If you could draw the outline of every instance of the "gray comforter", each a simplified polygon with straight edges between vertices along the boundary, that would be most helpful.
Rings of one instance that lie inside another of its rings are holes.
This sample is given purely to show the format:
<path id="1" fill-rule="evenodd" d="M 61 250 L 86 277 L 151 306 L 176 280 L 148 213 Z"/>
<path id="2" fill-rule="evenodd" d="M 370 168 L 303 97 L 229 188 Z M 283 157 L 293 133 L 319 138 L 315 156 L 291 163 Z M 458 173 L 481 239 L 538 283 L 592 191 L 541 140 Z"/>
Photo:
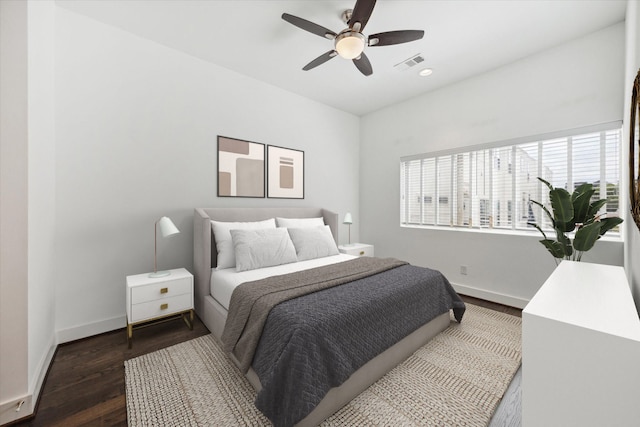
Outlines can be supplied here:
<path id="1" fill-rule="evenodd" d="M 221 339 L 225 350 L 232 353 L 238 362 L 242 372 L 246 374 L 251 364 L 267 318 L 273 307 L 285 301 L 362 278 L 370 276 L 408 263 L 391 258 L 381 258 L 363 257 L 347 262 L 339 263 L 283 275 L 269 277 L 256 281 L 243 283 L 234 290 L 231 297 L 227 319 Z"/>
<path id="2" fill-rule="evenodd" d="M 332 387 L 338 386 L 365 363 L 432 319 L 452 309 L 457 320 L 461 321 L 465 308 L 463 303 L 444 276 L 438 271 L 401 264 L 368 277 L 360 277 L 341 286 L 334 286 L 308 294 L 303 297 L 285 300 L 270 310 L 251 365 L 260 379 L 262 387 L 257 396 L 255 404 L 276 426 L 291 426 L 309 414 Z M 350 262 L 357 271 L 361 262 L 360 258 L 342 264 L 348 270 Z"/>

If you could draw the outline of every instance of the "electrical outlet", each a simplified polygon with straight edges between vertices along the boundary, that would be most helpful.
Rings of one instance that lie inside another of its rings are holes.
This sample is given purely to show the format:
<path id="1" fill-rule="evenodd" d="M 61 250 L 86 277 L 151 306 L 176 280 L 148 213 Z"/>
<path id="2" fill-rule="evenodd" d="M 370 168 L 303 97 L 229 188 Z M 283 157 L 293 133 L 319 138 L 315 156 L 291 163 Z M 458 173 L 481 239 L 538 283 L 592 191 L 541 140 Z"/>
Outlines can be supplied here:
<path id="1" fill-rule="evenodd" d="M 460 274 L 463 275 L 467 275 L 467 271 L 468 267 L 465 265 L 461 265 L 460 268 Z"/>

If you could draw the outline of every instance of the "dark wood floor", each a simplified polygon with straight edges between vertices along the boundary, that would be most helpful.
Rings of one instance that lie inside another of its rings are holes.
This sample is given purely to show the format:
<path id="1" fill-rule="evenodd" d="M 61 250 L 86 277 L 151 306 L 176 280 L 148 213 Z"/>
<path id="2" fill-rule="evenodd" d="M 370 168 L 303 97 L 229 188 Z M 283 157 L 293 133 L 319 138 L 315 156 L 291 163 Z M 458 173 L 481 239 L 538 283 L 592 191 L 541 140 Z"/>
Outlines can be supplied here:
<path id="1" fill-rule="evenodd" d="M 127 426 L 125 392 L 124 361 L 166 347 L 210 333 L 196 315 L 192 332 L 180 318 L 167 322 L 134 330 L 132 348 L 128 349 L 125 329 L 99 335 L 59 346 L 45 383 L 35 418 L 18 424 L 22 426 Z"/>
<path id="2" fill-rule="evenodd" d="M 126 411 L 124 361 L 147 353 L 210 333 L 202 322 L 196 317 L 192 331 L 179 319 L 135 330 L 132 349 L 127 348 L 126 334 L 124 329 L 103 334 L 59 346 L 44 385 L 36 416 L 31 419 L 14 424 L 20 426 L 127 426 Z M 464 301 L 521 317 L 521 310 L 469 297 L 463 297 Z"/>
<path id="3" fill-rule="evenodd" d="M 512 307 L 492 302 L 487 301 L 480 299 L 463 295 L 461 295 L 462 299 L 467 303 L 468 303 L 480 306 L 519 317 L 522 317 L 522 309 Z"/>

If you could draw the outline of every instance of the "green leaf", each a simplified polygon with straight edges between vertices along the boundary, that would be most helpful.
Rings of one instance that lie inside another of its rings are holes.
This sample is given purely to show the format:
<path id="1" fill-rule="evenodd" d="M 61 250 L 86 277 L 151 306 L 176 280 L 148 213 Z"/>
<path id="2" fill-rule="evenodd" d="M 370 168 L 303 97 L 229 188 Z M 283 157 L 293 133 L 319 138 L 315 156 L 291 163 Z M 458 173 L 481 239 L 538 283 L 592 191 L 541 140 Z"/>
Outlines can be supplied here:
<path id="1" fill-rule="evenodd" d="M 601 221 L 600 236 L 604 235 L 606 232 L 614 228 L 623 222 L 623 219 L 622 219 L 618 217 L 609 217 L 601 219 Z"/>
<path id="2" fill-rule="evenodd" d="M 563 233 L 556 229 L 557 240 L 560 245 L 562 245 L 563 251 L 565 257 L 569 257 L 572 255 L 573 251 L 573 247 L 569 238 Z"/>
<path id="3" fill-rule="evenodd" d="M 573 199 L 578 196 L 587 192 L 593 190 L 593 184 L 587 183 L 583 183 L 575 189 L 572 195 L 572 199 Z"/>
<path id="4" fill-rule="evenodd" d="M 537 178 L 537 179 L 546 185 L 549 189 L 549 190 L 553 190 L 553 186 L 547 181 L 542 178 L 538 177 Z"/>
<path id="5" fill-rule="evenodd" d="M 543 230 L 535 223 L 529 222 L 527 222 L 527 225 L 535 227 L 537 230 L 541 232 L 545 240 L 547 240 L 547 237 Z"/>
<path id="6" fill-rule="evenodd" d="M 592 185 L 586 183 L 579 186 L 572 194 L 571 199 L 574 209 L 574 223 L 584 223 L 587 221 L 591 198 L 595 192 Z"/>
<path id="7" fill-rule="evenodd" d="M 552 224 L 555 228 L 555 220 L 554 218 L 548 209 L 542 204 L 541 203 L 534 200 L 531 200 L 531 202 L 541 207 L 543 210 L 547 215 L 552 223 Z"/>
<path id="8" fill-rule="evenodd" d="M 593 222 L 593 220 L 597 214 L 600 209 L 606 204 L 607 200 L 605 199 L 601 199 L 597 201 L 592 203 L 589 207 L 587 217 L 588 220 L 590 219 L 590 221 L 586 221 L 584 222 Z"/>
<path id="9" fill-rule="evenodd" d="M 594 246 L 596 241 L 600 238 L 600 233 L 602 222 L 598 221 L 582 227 L 576 232 L 573 244 L 574 248 L 578 251 L 582 251 L 582 252 L 590 250 Z"/>
<path id="10" fill-rule="evenodd" d="M 564 256 L 564 251 L 563 246 L 558 242 L 553 240 L 547 239 L 543 239 L 545 240 L 540 240 L 540 243 L 542 243 L 552 255 L 555 258 L 563 258 Z"/>
<path id="11" fill-rule="evenodd" d="M 571 196 L 564 188 L 555 188 L 549 192 L 549 195 L 556 223 L 555 228 L 563 232 L 570 231 L 575 228 L 574 213 L 573 205 L 571 202 Z"/>

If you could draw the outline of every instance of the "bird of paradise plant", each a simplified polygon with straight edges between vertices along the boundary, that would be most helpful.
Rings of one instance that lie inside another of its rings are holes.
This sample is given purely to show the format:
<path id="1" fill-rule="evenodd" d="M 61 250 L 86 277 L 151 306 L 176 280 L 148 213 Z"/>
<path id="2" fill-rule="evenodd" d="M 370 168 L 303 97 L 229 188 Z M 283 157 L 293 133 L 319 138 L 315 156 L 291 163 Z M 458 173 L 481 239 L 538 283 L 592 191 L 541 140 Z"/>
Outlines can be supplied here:
<path id="1" fill-rule="evenodd" d="M 540 226 L 532 222 L 526 223 L 540 231 L 544 238 L 541 242 L 554 258 L 557 265 L 561 259 L 567 260 L 581 261 L 583 253 L 591 249 L 600 237 L 623 222 L 622 218 L 597 213 L 608 200 L 602 199 L 591 202 L 591 198 L 596 192 L 592 184 L 586 183 L 578 186 L 572 194 L 563 188 L 554 187 L 543 178 L 537 178 L 549 188 L 549 198 L 553 215 L 550 210 L 540 202 L 533 200 L 531 202 L 541 207 L 550 220 L 556 235 L 556 239 L 548 238 Z M 567 234 L 576 231 L 572 240 Z"/>

